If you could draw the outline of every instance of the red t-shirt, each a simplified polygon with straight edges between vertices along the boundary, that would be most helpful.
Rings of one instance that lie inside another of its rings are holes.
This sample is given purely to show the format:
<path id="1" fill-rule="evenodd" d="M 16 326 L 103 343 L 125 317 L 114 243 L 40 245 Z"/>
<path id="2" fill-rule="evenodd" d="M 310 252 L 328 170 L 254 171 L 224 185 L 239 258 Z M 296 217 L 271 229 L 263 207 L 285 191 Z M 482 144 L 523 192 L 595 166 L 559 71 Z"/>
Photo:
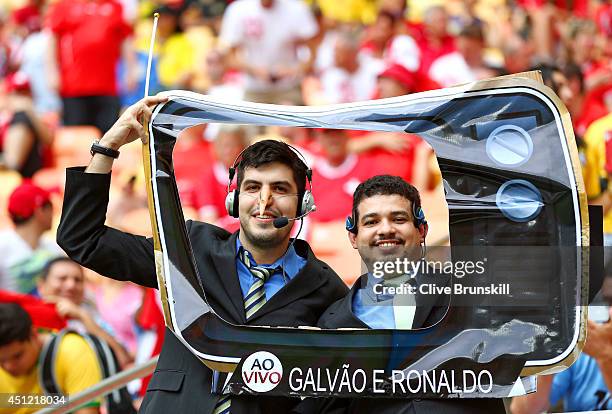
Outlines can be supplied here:
<path id="1" fill-rule="evenodd" d="M 216 224 L 221 227 L 232 233 L 240 228 L 238 219 L 228 215 L 225 205 L 225 201 L 227 193 L 227 186 L 229 177 L 228 173 L 228 169 L 218 162 L 209 163 L 203 171 L 199 178 L 197 191 L 195 194 L 196 206 L 202 216 L 208 209 L 215 213 L 218 217 Z M 230 190 L 236 189 L 236 178 L 234 177 Z"/>
<path id="2" fill-rule="evenodd" d="M 121 47 L 124 39 L 130 35 L 132 31 L 131 27 L 124 21 L 123 16 L 122 6 L 113 0 L 60 0 L 51 8 L 46 25 L 57 36 L 57 56 L 59 64 L 60 78 L 60 96 L 65 97 L 75 97 L 97 95 L 117 95 L 116 67 L 121 55 Z"/>
<path id="3" fill-rule="evenodd" d="M 174 171 L 181 201 L 183 206 L 188 207 L 198 207 L 197 200 L 197 195 L 201 188 L 201 177 L 205 170 L 209 169 L 213 161 L 210 143 L 202 139 L 193 142 L 183 143 L 179 139 L 174 149 L 173 154 Z"/>
<path id="4" fill-rule="evenodd" d="M 431 65 L 437 58 L 438 58 L 446 54 L 454 52 L 456 50 L 454 38 L 448 34 L 443 37 L 439 45 L 434 45 L 427 36 L 425 30 L 425 26 L 421 24 L 407 23 L 406 25 L 410 34 L 414 39 L 418 46 L 421 54 L 419 72 L 427 74 Z"/>
<path id="5" fill-rule="evenodd" d="M 336 167 L 331 166 L 322 158 L 317 159 L 312 167 L 313 173 L 312 181 L 313 183 L 313 193 L 317 210 L 310 215 L 313 221 L 326 222 L 339 220 L 343 220 L 351 214 L 353 195 L 355 190 L 359 184 L 367 179 L 372 175 L 376 175 L 375 168 L 368 158 L 351 154 L 340 166 Z"/>

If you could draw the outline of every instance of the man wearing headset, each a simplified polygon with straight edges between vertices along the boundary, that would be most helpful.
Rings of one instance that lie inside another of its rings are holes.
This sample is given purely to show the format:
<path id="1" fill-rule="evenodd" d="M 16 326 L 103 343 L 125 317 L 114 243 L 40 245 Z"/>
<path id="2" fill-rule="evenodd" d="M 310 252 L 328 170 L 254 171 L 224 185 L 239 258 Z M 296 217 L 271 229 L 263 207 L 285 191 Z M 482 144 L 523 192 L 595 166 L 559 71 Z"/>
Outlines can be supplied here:
<path id="1" fill-rule="evenodd" d="M 410 263 L 426 265 L 423 259 L 428 225 L 421 207 L 420 196 L 416 188 L 399 177 L 386 175 L 378 175 L 370 178 L 358 186 L 353 196 L 352 215 L 345 220 L 350 243 L 359 253 L 368 271 L 358 279 L 347 295 L 330 306 L 323 314 L 317 325 L 322 328 L 415 329 L 429 327 L 442 320 L 449 308 L 450 296 L 441 294 L 422 295 L 415 289 L 416 295 L 398 288 L 426 283 L 444 286 L 450 284 L 449 276 L 441 273 L 426 273 L 424 268 L 397 266 L 384 267 L 385 263 L 397 263 L 397 259 L 406 259 Z M 506 413 L 501 399 L 428 399 L 334 398 L 330 399 L 307 399 L 294 411 L 307 414 L 313 412 L 330 414 L 351 413 L 462 413 Z"/>
<path id="2" fill-rule="evenodd" d="M 315 210 L 314 201 L 307 184 L 310 180 L 310 170 L 291 147 L 278 141 L 260 141 L 244 150 L 229 171 L 229 182 L 237 175 L 237 190 L 228 193 L 226 204 L 229 214 L 239 218 L 240 230 L 233 234 L 207 223 L 187 221 L 187 228 L 202 283 L 209 303 L 220 316 L 231 323 L 246 325 L 291 326 L 314 325 L 327 306 L 346 294 L 347 287 L 330 268 L 314 256 L 306 242 L 290 239 L 290 222 Z M 58 244 L 76 261 L 103 275 L 119 280 L 127 280 L 149 287 L 157 287 L 153 244 L 150 239 L 121 232 L 104 225 L 112 163 L 121 146 L 142 137 L 154 106 L 165 101 L 163 97 L 147 97 L 127 110 L 99 142 L 92 144 L 92 157 L 88 168 L 68 168 L 62 217 L 58 232 Z M 171 332 L 167 331 L 157 367 L 140 408 L 142 412 L 162 412 L 222 414 L 287 412 L 300 400 L 280 397 L 218 396 L 210 393 L 214 374 L 186 349 Z"/>

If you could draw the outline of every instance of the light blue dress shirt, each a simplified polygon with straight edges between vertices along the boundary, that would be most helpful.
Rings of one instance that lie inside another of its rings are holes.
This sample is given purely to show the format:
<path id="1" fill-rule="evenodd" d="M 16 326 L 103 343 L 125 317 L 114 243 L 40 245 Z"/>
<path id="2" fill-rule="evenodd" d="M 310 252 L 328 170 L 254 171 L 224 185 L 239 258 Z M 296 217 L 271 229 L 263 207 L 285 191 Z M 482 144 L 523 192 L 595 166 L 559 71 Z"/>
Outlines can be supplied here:
<path id="1" fill-rule="evenodd" d="M 253 266 L 258 266 L 266 268 L 274 268 L 279 266 L 283 266 L 284 272 L 276 272 L 264 283 L 264 288 L 267 301 L 292 279 L 296 276 L 306 263 L 306 259 L 297 254 L 292 243 L 285 254 L 272 264 L 257 264 L 250 252 L 247 251 L 250 261 Z M 239 259 L 238 254 L 242 246 L 238 236 L 236 239 L 236 254 L 235 258 L 237 271 L 240 285 L 243 297 L 245 297 L 254 281 L 254 277 L 244 263 Z"/>
<path id="2" fill-rule="evenodd" d="M 393 295 L 383 295 L 374 293 L 374 286 L 382 283 L 382 279 L 374 277 L 372 274 L 368 273 L 366 286 L 357 290 L 353 298 L 352 305 L 353 314 L 371 328 L 376 329 L 395 329 L 395 323 L 393 309 Z"/>
<path id="3" fill-rule="evenodd" d="M 395 322 L 393 302 L 394 295 L 388 294 L 378 294 L 374 293 L 374 285 L 382 284 L 383 279 L 374 277 L 372 274 L 368 273 L 366 286 L 359 288 L 355 293 L 352 302 L 352 310 L 356 317 L 373 329 L 395 329 Z"/>

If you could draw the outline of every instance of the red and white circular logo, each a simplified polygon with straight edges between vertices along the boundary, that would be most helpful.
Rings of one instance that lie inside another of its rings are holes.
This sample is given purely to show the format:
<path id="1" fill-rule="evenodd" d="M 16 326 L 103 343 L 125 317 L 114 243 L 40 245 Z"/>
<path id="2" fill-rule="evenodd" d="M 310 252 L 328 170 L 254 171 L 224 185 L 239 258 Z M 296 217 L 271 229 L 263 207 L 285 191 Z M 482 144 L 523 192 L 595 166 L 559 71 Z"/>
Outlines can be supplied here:
<path id="1" fill-rule="evenodd" d="M 283 369 L 280 361 L 276 356 L 269 352 L 265 351 L 260 351 L 254 353 L 247 357 L 242 366 L 242 378 L 245 384 L 252 390 L 256 392 L 268 392 L 275 388 L 281 381 L 283 373 Z"/>

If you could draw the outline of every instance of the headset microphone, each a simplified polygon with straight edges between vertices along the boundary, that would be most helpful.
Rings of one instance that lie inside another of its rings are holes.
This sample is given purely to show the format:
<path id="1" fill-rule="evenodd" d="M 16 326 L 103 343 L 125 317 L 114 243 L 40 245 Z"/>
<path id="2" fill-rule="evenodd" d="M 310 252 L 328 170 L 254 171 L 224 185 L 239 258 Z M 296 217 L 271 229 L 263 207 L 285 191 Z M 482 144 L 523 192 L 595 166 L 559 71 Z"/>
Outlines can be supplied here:
<path id="1" fill-rule="evenodd" d="M 278 217 L 273 220 L 273 226 L 278 229 L 282 228 L 288 225 L 290 221 L 294 221 L 302 218 L 306 216 L 312 212 L 316 211 L 316 207 L 317 206 L 313 205 L 310 210 L 309 210 L 304 214 L 301 215 L 294 218 L 289 218 L 285 216 Z"/>

